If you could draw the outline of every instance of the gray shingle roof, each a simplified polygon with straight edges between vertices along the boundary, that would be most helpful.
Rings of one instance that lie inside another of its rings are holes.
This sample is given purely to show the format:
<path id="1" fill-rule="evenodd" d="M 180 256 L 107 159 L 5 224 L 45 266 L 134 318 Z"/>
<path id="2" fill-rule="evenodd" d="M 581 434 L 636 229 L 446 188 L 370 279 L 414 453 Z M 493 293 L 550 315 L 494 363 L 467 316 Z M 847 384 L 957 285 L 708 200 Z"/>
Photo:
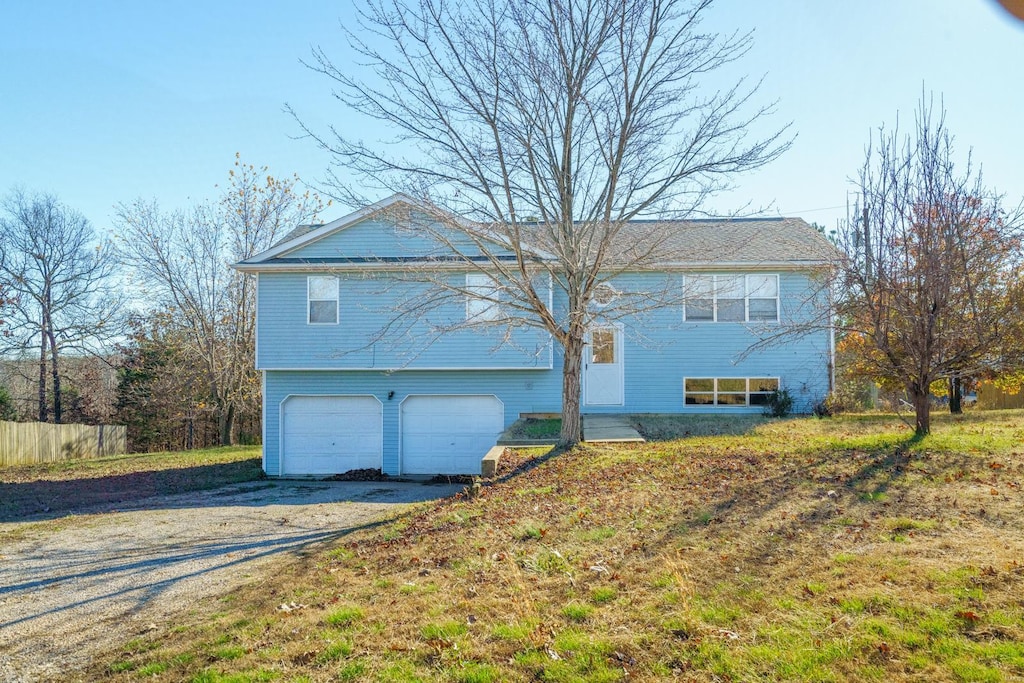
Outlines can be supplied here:
<path id="1" fill-rule="evenodd" d="M 613 260 L 621 262 L 654 261 L 665 264 L 744 264 L 748 265 L 790 263 L 795 265 L 834 262 L 839 256 L 837 249 L 821 234 L 802 219 L 793 217 L 708 219 L 667 221 L 641 220 L 627 223 L 616 236 Z M 320 228 L 321 225 L 299 225 L 276 244 L 292 241 Z M 543 238 L 543 227 L 538 225 L 534 246 L 549 253 L 553 251 Z M 654 259 L 646 258 L 646 253 L 654 255 Z"/>
<path id="2" fill-rule="evenodd" d="M 297 226 L 272 245 L 272 247 L 302 236 L 318 228 L 324 224 L 303 224 Z"/>
<path id="3" fill-rule="evenodd" d="M 647 247 L 656 247 L 656 251 L 664 255 L 657 260 L 684 263 L 705 263 L 716 262 L 749 264 L 791 262 L 833 262 L 840 254 L 824 236 L 802 219 L 790 217 L 773 218 L 717 219 L 673 221 L 638 221 L 627 224 L 616 241 L 633 251 Z"/>

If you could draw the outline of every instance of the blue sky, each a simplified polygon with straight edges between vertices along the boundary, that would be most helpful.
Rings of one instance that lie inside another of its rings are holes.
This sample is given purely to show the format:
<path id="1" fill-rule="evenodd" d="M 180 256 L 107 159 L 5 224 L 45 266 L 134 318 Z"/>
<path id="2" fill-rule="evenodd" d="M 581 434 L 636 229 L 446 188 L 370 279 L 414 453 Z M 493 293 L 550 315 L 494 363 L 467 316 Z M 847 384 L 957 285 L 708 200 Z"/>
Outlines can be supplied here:
<path id="1" fill-rule="evenodd" d="M 340 57 L 344 54 L 340 22 L 349 21 L 347 4 L 302 0 L 286 2 L 179 2 L 171 3 L 52 0 L 6 3 L 0 14 L 0 194 L 17 185 L 53 193 L 91 219 L 101 232 L 110 228 L 115 203 L 155 197 L 165 209 L 185 206 L 192 200 L 215 196 L 238 152 L 246 162 L 269 166 L 274 175 L 296 174 L 315 187 L 330 159 L 309 141 L 298 139 L 299 127 L 283 109 L 288 102 L 315 129 L 333 123 L 343 131 L 360 125 L 330 97 L 330 83 L 299 63 L 317 45 Z M 762 171 L 738 178 L 736 191 L 715 199 L 709 209 L 726 212 L 746 203 L 833 226 L 842 215 L 867 140 L 878 124 L 909 123 L 923 87 L 944 97 L 949 124 L 962 151 L 972 148 L 989 184 L 1017 204 L 1024 192 L 1024 24 L 1014 22 L 991 0 L 782 0 L 762 1 L 720 0 L 708 16 L 706 28 L 722 31 L 755 29 L 755 45 L 736 73 L 764 79 L 759 101 L 778 100 L 775 124 L 791 123 L 796 139 L 788 154 Z M 343 212 L 338 206 L 322 217 L 330 219 Z"/>

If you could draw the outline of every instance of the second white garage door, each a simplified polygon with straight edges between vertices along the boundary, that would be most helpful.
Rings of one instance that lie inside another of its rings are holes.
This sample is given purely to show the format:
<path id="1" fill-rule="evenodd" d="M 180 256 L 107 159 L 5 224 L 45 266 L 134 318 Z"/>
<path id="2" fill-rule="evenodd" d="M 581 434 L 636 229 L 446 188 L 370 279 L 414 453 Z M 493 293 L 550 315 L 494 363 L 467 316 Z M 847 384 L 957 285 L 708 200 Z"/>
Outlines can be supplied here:
<path id="1" fill-rule="evenodd" d="M 321 476 L 343 473 L 350 470 L 367 468 L 380 469 L 382 465 L 382 403 L 373 396 L 290 396 L 282 405 L 283 418 L 282 431 L 282 476 Z"/>
<path id="2" fill-rule="evenodd" d="M 504 427 L 504 406 L 494 395 L 427 395 L 407 397 L 401 405 L 401 426 L 402 474 L 479 474 L 483 457 L 496 442 Z"/>

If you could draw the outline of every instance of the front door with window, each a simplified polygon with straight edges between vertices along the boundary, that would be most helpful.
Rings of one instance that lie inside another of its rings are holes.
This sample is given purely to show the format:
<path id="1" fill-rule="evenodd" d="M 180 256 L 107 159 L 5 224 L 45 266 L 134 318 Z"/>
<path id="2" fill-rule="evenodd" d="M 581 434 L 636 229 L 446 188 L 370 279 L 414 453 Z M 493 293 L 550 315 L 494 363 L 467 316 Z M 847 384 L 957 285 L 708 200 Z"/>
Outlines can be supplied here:
<path id="1" fill-rule="evenodd" d="M 584 376 L 583 380 L 584 404 L 588 406 L 600 406 L 623 405 L 624 401 L 623 386 L 623 367 L 622 328 L 615 326 L 593 327 L 588 333 L 584 353 Z"/>

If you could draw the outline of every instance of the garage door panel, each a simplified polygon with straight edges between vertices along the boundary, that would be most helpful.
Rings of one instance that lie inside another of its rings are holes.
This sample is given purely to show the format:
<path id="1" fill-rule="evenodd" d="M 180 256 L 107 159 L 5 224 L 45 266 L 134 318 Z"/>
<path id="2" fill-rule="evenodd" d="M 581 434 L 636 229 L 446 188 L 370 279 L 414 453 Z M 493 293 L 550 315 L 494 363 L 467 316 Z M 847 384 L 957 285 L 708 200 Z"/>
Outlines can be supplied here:
<path id="1" fill-rule="evenodd" d="M 409 474 L 479 474 L 481 460 L 489 448 L 493 446 L 504 427 L 504 409 L 502 403 L 492 395 L 450 396 L 410 396 L 402 404 L 402 472 Z"/>
<path id="2" fill-rule="evenodd" d="M 354 469 L 381 468 L 383 444 L 382 435 L 382 405 L 376 398 L 371 396 L 292 396 L 283 403 L 282 456 L 282 474 L 287 475 L 326 475 L 340 473 Z"/>

